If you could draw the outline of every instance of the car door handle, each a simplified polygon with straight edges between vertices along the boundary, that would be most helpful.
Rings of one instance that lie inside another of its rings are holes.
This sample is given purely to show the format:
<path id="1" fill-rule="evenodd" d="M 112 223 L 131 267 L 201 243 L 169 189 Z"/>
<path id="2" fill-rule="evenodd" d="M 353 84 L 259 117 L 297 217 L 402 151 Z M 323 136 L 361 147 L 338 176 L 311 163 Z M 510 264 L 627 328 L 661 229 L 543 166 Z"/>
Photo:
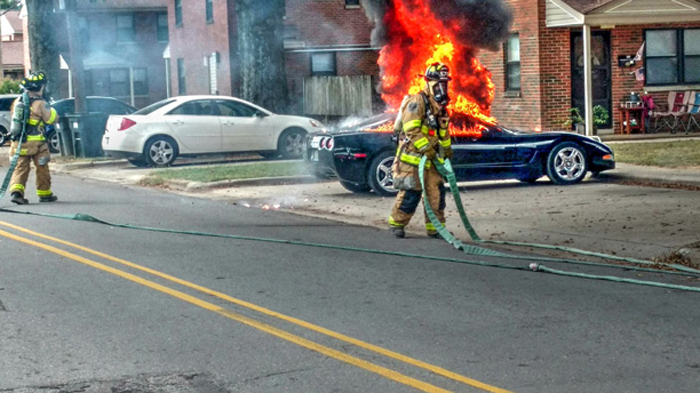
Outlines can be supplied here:
<path id="1" fill-rule="evenodd" d="M 179 125 L 184 124 L 184 121 L 182 120 L 174 120 L 171 122 L 175 125 Z"/>
<path id="2" fill-rule="evenodd" d="M 234 122 L 224 121 L 226 122 L 221 123 L 226 126 L 231 126 L 235 124 Z"/>

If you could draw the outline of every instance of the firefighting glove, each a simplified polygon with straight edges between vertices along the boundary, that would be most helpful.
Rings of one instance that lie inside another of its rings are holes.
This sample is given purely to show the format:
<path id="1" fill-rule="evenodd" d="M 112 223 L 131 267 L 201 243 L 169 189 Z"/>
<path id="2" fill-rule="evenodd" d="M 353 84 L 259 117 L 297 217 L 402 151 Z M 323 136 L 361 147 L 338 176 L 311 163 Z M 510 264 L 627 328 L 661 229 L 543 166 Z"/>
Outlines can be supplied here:
<path id="1" fill-rule="evenodd" d="M 443 154 L 443 158 L 448 159 L 452 159 L 453 157 L 453 152 L 452 147 L 445 147 L 444 150 Z"/>
<path id="2" fill-rule="evenodd" d="M 432 160 L 436 157 L 437 153 L 435 149 L 431 147 L 427 150 L 426 151 L 424 154 L 428 160 Z"/>

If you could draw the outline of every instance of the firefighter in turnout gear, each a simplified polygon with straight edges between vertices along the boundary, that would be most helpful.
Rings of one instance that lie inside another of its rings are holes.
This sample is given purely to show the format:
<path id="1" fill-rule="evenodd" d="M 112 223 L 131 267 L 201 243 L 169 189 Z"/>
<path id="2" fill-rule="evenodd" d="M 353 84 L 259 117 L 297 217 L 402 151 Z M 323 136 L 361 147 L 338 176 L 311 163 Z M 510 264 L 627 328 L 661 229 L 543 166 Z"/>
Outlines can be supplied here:
<path id="1" fill-rule="evenodd" d="M 405 229 L 414 214 L 421 200 L 422 192 L 418 169 L 421 158 L 425 155 L 428 160 L 425 167 L 424 180 L 427 199 L 424 203 L 429 203 L 439 222 L 445 225 L 445 190 L 444 181 L 432 161 L 452 158 L 451 138 L 448 130 L 449 118 L 446 108 L 449 101 L 448 91 L 449 71 L 448 67 L 441 63 L 433 63 L 427 69 L 424 76 L 427 85 L 424 90 L 415 95 L 405 96 L 395 123 L 395 130 L 398 134 L 398 150 L 392 169 L 394 188 L 399 190 L 388 221 L 391 232 L 398 238 L 405 237 Z M 430 221 L 424 209 L 426 232 L 428 236 L 438 238 L 438 232 Z"/>
<path id="2" fill-rule="evenodd" d="M 17 164 L 12 176 L 10 184 L 11 201 L 17 204 L 27 204 L 28 200 L 24 197 L 25 193 L 25 187 L 30 171 L 30 162 L 33 162 L 36 169 L 36 191 L 40 202 L 54 202 L 58 198 L 51 192 L 51 178 L 49 168 L 50 154 L 45 135 L 45 125 L 55 123 L 58 118 L 56 110 L 50 107 L 43 96 L 47 81 L 46 75 L 42 72 L 32 72 L 19 83 L 27 93 L 22 95 L 14 102 L 12 107 L 13 121 L 17 125 L 12 127 L 11 136 L 12 141 L 9 153 L 10 157 L 14 156 L 21 141 L 21 146 Z M 24 102 L 24 97 L 29 97 L 28 102 Z"/>

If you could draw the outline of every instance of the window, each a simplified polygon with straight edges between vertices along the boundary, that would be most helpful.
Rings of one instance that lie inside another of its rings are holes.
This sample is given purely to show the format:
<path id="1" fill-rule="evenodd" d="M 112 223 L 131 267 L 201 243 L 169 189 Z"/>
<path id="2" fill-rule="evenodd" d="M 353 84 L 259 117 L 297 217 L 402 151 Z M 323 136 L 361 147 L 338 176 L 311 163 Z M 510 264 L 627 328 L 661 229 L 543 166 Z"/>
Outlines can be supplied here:
<path id="1" fill-rule="evenodd" d="M 254 108 L 239 102 L 225 100 L 217 100 L 216 103 L 220 116 L 247 117 L 252 117 L 256 115 L 259 111 Z"/>
<path id="2" fill-rule="evenodd" d="M 521 89 L 520 50 L 519 34 L 512 34 L 507 41 L 504 48 L 505 58 L 506 90 L 512 91 Z"/>
<path id="3" fill-rule="evenodd" d="M 147 74 L 147 68 L 134 68 L 133 71 L 133 95 L 148 95 L 149 93 Z"/>
<path id="4" fill-rule="evenodd" d="M 318 53 L 312 54 L 311 59 L 311 76 L 332 76 L 336 75 L 336 64 L 335 53 L 331 52 L 326 52 L 324 53 Z"/>
<path id="5" fill-rule="evenodd" d="M 179 27 L 183 25 L 182 10 L 182 0 L 175 0 L 175 25 Z"/>
<path id="6" fill-rule="evenodd" d="M 645 30 L 645 79 L 647 85 L 668 85 L 692 83 L 700 83 L 700 29 L 675 29 L 671 30 Z"/>
<path id="7" fill-rule="evenodd" d="M 127 15 L 118 15 L 116 20 L 117 24 L 117 42 L 134 42 L 135 40 L 134 17 L 132 13 Z"/>
<path id="8" fill-rule="evenodd" d="M 210 100 L 199 100 L 187 102 L 177 107 L 168 113 L 170 115 L 180 115 L 203 116 L 212 116 L 212 108 Z"/>
<path id="9" fill-rule="evenodd" d="M 84 17 L 78 17 L 78 32 L 80 40 L 80 41 L 83 45 L 87 45 L 88 44 L 90 40 L 90 36 L 89 25 L 88 20 Z"/>
<path id="10" fill-rule="evenodd" d="M 159 42 L 167 42 L 169 39 L 168 22 L 167 13 L 159 13 L 157 16 L 157 38 Z"/>
<path id="11" fill-rule="evenodd" d="M 206 22 L 209 23 L 213 23 L 214 19 L 213 10 L 213 0 L 206 0 Z"/>
<path id="12" fill-rule="evenodd" d="M 177 61 L 177 69 L 178 85 L 178 89 L 179 95 L 183 95 L 187 94 L 186 91 L 185 69 L 184 58 L 178 58 Z"/>
<path id="13" fill-rule="evenodd" d="M 115 69 L 109 71 L 109 91 L 111 96 L 116 97 L 122 97 L 130 95 L 129 90 L 129 77 L 127 69 Z"/>
<path id="14" fill-rule="evenodd" d="M 345 0 L 345 4 L 347 8 L 348 6 L 353 8 L 361 6 L 359 0 Z"/>

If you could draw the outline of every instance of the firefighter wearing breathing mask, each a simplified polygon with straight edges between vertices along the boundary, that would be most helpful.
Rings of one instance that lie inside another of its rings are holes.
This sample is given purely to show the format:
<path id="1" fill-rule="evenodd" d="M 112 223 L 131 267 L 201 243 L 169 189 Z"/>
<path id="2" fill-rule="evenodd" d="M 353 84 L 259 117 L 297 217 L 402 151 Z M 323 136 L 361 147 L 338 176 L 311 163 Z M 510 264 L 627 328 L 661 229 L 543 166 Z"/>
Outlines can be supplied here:
<path id="1" fill-rule="evenodd" d="M 36 169 L 36 191 L 40 202 L 54 202 L 58 198 L 51 192 L 51 177 L 49 169 L 50 154 L 45 135 L 45 125 L 55 123 L 58 118 L 56 110 L 50 107 L 44 99 L 44 92 L 47 82 L 46 75 L 42 72 L 33 72 L 24 78 L 20 83 L 29 98 L 28 102 L 24 102 L 24 93 L 13 104 L 12 111 L 13 119 L 11 129 L 11 145 L 9 153 L 11 158 L 15 155 L 21 138 L 21 146 L 17 164 L 12 176 L 10 184 L 11 201 L 17 204 L 27 204 L 28 200 L 24 197 L 25 193 L 25 187 L 30 171 L 30 163 L 33 162 Z"/>
<path id="2" fill-rule="evenodd" d="M 448 91 L 449 71 L 448 67 L 441 63 L 433 63 L 427 69 L 424 76 L 426 88 L 418 94 L 406 96 L 401 106 L 395 124 L 395 131 L 398 135 L 398 148 L 392 171 L 394 188 L 399 190 L 388 221 L 390 230 L 396 238 L 405 238 L 405 229 L 421 201 L 422 191 L 418 169 L 421 158 L 425 155 L 428 160 L 425 167 L 424 180 L 425 191 L 427 199 L 424 203 L 428 203 L 440 223 L 445 226 L 445 191 L 444 180 L 437 170 L 434 162 L 452 157 L 451 141 L 448 129 L 449 117 L 446 108 L 449 101 Z M 429 237 L 438 238 L 438 232 L 430 221 L 424 208 L 426 232 Z"/>

